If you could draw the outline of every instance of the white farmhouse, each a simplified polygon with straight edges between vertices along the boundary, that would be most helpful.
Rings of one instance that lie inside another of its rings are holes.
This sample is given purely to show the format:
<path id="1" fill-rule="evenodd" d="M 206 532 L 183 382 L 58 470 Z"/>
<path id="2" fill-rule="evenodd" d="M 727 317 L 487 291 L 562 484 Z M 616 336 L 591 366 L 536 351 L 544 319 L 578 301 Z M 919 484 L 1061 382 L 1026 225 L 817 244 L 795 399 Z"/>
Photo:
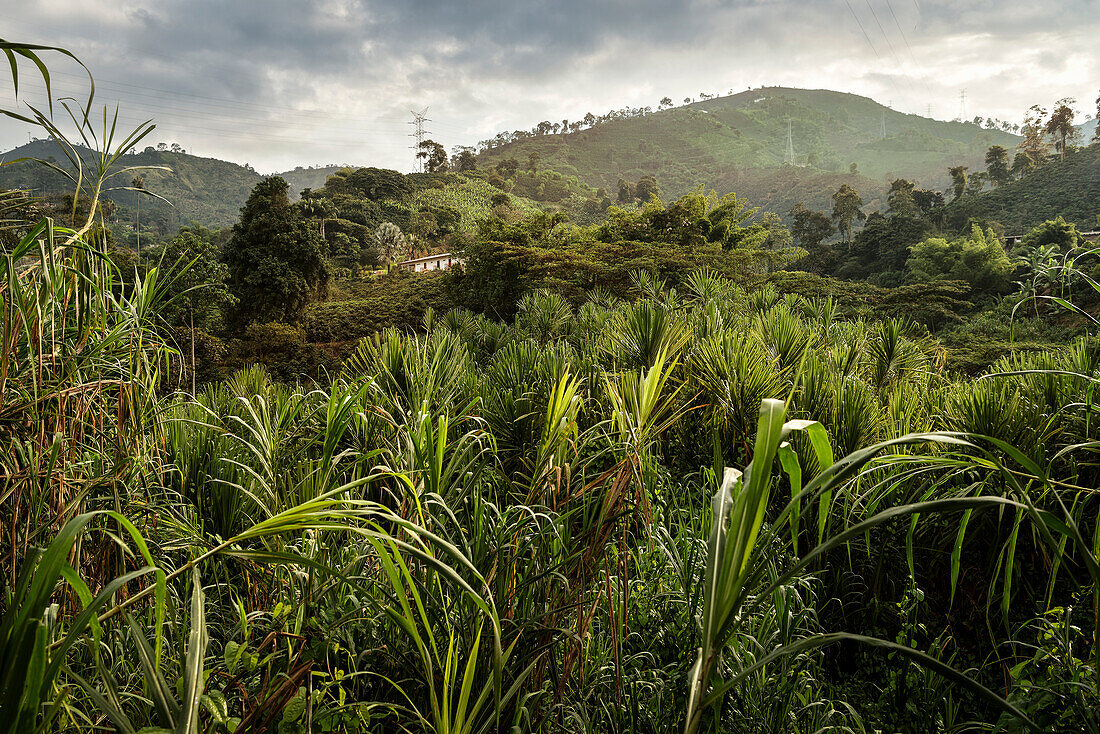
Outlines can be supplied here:
<path id="1" fill-rule="evenodd" d="M 454 266 L 460 266 L 464 264 L 464 259 L 451 253 L 440 253 L 403 261 L 399 265 L 413 272 L 422 272 L 429 271 L 446 270 Z"/>

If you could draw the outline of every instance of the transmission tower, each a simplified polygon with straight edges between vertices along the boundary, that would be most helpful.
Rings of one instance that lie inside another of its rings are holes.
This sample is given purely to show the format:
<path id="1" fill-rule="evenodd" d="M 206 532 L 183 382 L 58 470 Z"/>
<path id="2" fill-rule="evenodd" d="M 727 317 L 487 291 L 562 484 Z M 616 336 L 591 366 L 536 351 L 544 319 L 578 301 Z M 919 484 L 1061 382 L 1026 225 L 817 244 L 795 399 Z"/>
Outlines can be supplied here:
<path id="1" fill-rule="evenodd" d="M 960 121 L 965 122 L 966 120 L 966 110 L 965 105 L 966 91 L 964 88 L 960 93 L 960 113 L 959 117 Z"/>
<path id="2" fill-rule="evenodd" d="M 785 156 L 784 161 L 785 163 L 793 166 L 794 164 L 793 135 L 792 137 L 792 122 L 791 118 L 788 118 L 788 131 Z"/>
<path id="3" fill-rule="evenodd" d="M 410 146 L 414 151 L 415 158 L 417 165 L 414 169 L 424 173 L 425 163 L 425 159 L 418 155 L 421 151 L 420 147 L 424 140 L 426 135 L 432 134 L 424 129 L 424 123 L 432 121 L 426 115 L 428 106 L 419 112 L 410 111 L 413 116 L 413 120 L 408 123 L 414 126 L 414 132 L 408 134 L 415 139 L 414 145 Z"/>

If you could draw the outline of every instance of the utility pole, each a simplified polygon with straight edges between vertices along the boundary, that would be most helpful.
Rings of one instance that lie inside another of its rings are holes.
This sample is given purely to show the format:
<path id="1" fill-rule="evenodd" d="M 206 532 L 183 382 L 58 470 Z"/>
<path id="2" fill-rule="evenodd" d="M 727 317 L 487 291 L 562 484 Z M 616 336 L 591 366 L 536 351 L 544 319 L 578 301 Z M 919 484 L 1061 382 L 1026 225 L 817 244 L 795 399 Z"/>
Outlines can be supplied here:
<path id="1" fill-rule="evenodd" d="M 421 151 L 420 147 L 424 140 L 426 135 L 431 133 L 424 128 L 424 122 L 430 122 L 430 119 L 426 117 L 428 106 L 419 112 L 410 111 L 414 118 L 409 124 L 414 125 L 414 132 L 409 135 L 414 138 L 415 142 L 412 148 L 416 156 L 417 168 L 420 172 L 424 172 L 424 159 L 418 155 Z"/>
<path id="2" fill-rule="evenodd" d="M 793 166 L 794 164 L 793 135 L 792 137 L 792 119 L 788 116 L 788 131 L 786 149 L 784 161 L 785 163 Z"/>
<path id="3" fill-rule="evenodd" d="M 884 109 L 881 114 L 881 136 L 884 141 L 887 137 L 886 134 L 885 113 Z"/>

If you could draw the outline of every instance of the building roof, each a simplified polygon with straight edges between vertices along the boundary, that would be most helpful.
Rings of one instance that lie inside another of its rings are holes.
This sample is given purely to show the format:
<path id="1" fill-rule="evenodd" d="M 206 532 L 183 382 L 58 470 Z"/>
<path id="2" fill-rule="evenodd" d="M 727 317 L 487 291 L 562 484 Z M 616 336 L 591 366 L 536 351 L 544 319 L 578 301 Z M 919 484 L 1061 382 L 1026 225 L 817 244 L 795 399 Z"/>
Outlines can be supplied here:
<path id="1" fill-rule="evenodd" d="M 440 253 L 436 254 L 425 256 L 418 258 L 401 261 L 399 264 L 412 264 L 429 261 L 452 258 L 453 259 L 457 257 L 452 253 Z"/>

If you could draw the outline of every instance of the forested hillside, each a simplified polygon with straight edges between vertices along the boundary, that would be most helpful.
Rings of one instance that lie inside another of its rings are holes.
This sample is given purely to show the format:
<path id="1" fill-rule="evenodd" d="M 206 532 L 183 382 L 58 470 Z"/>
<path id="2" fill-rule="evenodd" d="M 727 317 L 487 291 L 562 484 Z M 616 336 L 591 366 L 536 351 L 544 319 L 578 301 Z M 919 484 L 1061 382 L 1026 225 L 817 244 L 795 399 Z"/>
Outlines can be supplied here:
<path id="1" fill-rule="evenodd" d="M 1052 159 L 1018 179 L 1009 181 L 998 187 L 977 195 L 965 195 L 947 206 L 949 217 L 959 222 L 974 217 L 998 222 L 1005 228 L 1006 234 L 1019 235 L 1047 220 L 1060 216 L 1086 230 L 1096 230 L 1100 213 L 1100 146 L 1091 146 L 1068 150 L 1064 160 Z"/>
<path id="2" fill-rule="evenodd" d="M 115 167 L 119 169 L 127 166 L 164 167 L 170 170 L 148 168 L 139 172 L 146 190 L 167 200 L 170 204 L 117 187 L 130 187 L 135 175 L 112 178 L 106 196 L 119 206 L 112 218 L 117 223 L 133 223 L 137 217 L 138 196 L 141 197 L 141 222 L 143 230 L 165 234 L 193 221 L 208 226 L 227 226 L 235 220 L 252 187 L 262 179 L 259 173 L 247 167 L 225 161 L 147 146 L 141 151 L 121 156 Z M 43 195 L 64 195 L 72 193 L 72 188 L 60 174 L 34 161 L 26 161 L 0 167 L 0 189 L 25 189 Z M 67 169 L 73 168 L 62 151 L 53 141 L 42 140 L 29 143 L 4 154 L 4 159 L 35 158 L 54 161 Z M 77 148 L 86 160 L 91 156 L 87 149 Z"/>
<path id="3" fill-rule="evenodd" d="M 121 156 L 113 168 L 117 170 L 131 166 L 146 167 L 137 174 L 112 178 L 105 196 L 117 205 L 111 213 L 112 229 L 121 240 L 129 242 L 135 222 L 140 219 L 141 231 L 155 238 L 173 233 L 180 227 L 194 222 L 209 227 L 225 227 L 233 223 L 252 188 L 262 179 L 262 175 L 249 166 L 146 145 L 143 150 Z M 24 189 L 43 196 L 63 196 L 72 194 L 72 188 L 62 175 L 32 160 L 0 166 L 0 189 Z M 55 162 L 68 170 L 73 167 L 55 141 L 37 140 L 4 153 L 1 159 L 8 161 L 24 158 L 35 158 Z M 299 167 L 279 175 L 289 182 L 292 200 L 304 189 L 320 187 L 340 166 L 331 165 L 317 168 Z M 171 203 L 120 188 L 132 186 L 135 175 L 140 175 L 144 189 Z M 86 163 L 90 160 L 90 150 L 76 146 Z"/>
<path id="4" fill-rule="evenodd" d="M 488 141 L 478 159 L 486 166 L 512 157 L 522 162 L 535 152 L 544 164 L 593 186 L 614 190 L 620 178 L 631 182 L 646 174 L 654 176 L 664 195 L 675 197 L 701 184 L 724 194 L 732 190 L 754 202 L 774 204 L 775 210 L 786 211 L 793 203 L 819 201 L 838 186 L 835 174 L 853 175 L 847 182 L 872 198 L 895 178 L 906 178 L 924 186 L 944 186 L 947 182 L 947 167 L 960 164 L 977 167 L 990 144 L 1014 147 L 1019 137 L 1000 129 L 988 129 L 974 123 L 946 122 L 898 112 L 865 97 L 831 91 L 784 88 L 766 88 L 700 101 L 682 107 L 621 116 L 564 134 L 524 134 L 512 142 Z M 795 171 L 783 171 L 789 119 L 791 124 Z M 802 189 L 800 200 L 776 196 L 775 190 L 793 182 Z"/>

